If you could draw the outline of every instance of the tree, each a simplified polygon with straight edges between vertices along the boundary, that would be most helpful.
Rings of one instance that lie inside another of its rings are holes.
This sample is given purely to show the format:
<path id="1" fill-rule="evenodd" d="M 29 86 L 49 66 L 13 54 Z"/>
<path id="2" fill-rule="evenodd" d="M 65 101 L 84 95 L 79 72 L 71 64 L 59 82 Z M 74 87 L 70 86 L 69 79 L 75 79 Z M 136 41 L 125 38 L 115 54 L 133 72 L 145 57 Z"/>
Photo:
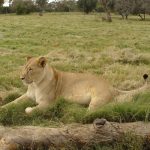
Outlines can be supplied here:
<path id="1" fill-rule="evenodd" d="M 125 18 L 128 19 L 128 15 L 131 13 L 132 9 L 132 5 L 133 1 L 131 0 L 116 0 L 115 6 L 115 10 L 121 15 L 124 20 Z"/>
<path id="2" fill-rule="evenodd" d="M 105 145 L 112 146 L 109 148 L 103 148 L 108 149 L 135 150 L 150 150 L 150 138 L 149 140 L 150 134 L 149 132 L 150 128 L 150 123 L 141 122 L 123 123 L 109 122 L 104 119 L 97 119 L 91 124 L 83 124 L 85 125 L 77 124 L 72 124 L 57 128 L 31 126 L 29 126 L 14 127 L 0 126 L 0 135 L 1 139 L 0 148 L 2 150 L 31 150 L 67 150 L 80 149 L 85 150 L 96 149 L 96 146 Z M 99 146 L 97 149 L 101 149 Z"/>
<path id="3" fill-rule="evenodd" d="M 143 2 L 145 1 L 141 0 L 133 0 L 132 14 L 139 15 L 143 21 L 145 19 L 145 15 L 143 7 Z M 144 17 L 140 14 L 143 14 L 144 13 Z"/>
<path id="4" fill-rule="evenodd" d="M 72 11 L 76 9 L 76 1 L 74 0 L 63 0 L 61 1 L 60 2 L 60 9 L 63 11 L 68 12 Z"/>
<path id="5" fill-rule="evenodd" d="M 36 0 L 36 4 L 38 5 L 40 11 L 39 15 L 42 16 L 43 14 L 44 7 L 45 7 L 48 2 L 48 0 Z"/>
<path id="6" fill-rule="evenodd" d="M 54 11 L 59 12 L 68 12 L 77 10 L 77 4 L 76 0 L 63 0 L 59 1 L 53 1 L 45 5 L 44 10 L 50 12 L 56 12 Z"/>
<path id="7" fill-rule="evenodd" d="M 145 20 L 145 16 L 147 12 L 149 15 L 150 11 L 150 0 L 116 0 L 115 6 L 115 10 L 121 15 L 123 19 L 125 18 L 127 19 L 129 14 L 132 13 L 132 14 L 140 16 L 141 19 L 144 20 Z"/>
<path id="8" fill-rule="evenodd" d="M 147 12 L 149 15 L 150 11 L 150 0 L 133 0 L 132 9 L 132 14 L 134 14 L 139 15 L 142 20 L 145 20 L 145 16 Z"/>
<path id="9" fill-rule="evenodd" d="M 84 11 L 84 12 L 88 14 L 88 13 L 92 12 L 92 10 L 96 8 L 97 2 L 97 0 L 78 0 L 78 7 Z"/>
<path id="10" fill-rule="evenodd" d="M 4 2 L 4 0 L 0 0 L 0 6 L 2 6 Z"/>
<path id="11" fill-rule="evenodd" d="M 112 21 L 110 11 L 113 5 L 114 1 L 115 0 L 99 0 L 99 1 L 102 5 L 106 14 L 106 17 L 104 17 L 103 15 L 102 20 L 107 20 L 105 21 L 111 22 Z"/>
<path id="12" fill-rule="evenodd" d="M 145 3 L 144 4 L 146 14 L 149 14 L 150 16 L 150 1 L 148 0 L 144 0 Z"/>

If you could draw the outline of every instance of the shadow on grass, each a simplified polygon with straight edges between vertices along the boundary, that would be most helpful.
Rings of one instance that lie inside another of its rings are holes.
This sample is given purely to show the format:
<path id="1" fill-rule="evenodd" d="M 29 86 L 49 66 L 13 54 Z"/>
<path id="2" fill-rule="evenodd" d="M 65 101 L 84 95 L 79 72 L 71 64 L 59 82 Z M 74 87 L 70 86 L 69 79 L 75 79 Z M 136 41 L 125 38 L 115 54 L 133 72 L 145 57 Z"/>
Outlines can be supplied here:
<path id="1" fill-rule="evenodd" d="M 58 99 L 56 103 L 54 105 L 43 111 L 35 111 L 30 115 L 25 114 L 25 108 L 30 106 L 31 107 L 35 105 L 35 103 L 31 101 L 27 101 L 23 103 L 12 105 L 6 108 L 0 108 L 0 124 L 5 125 L 30 125 L 51 126 L 57 126 L 61 124 L 59 123 L 65 123 L 63 124 L 76 122 L 79 123 L 91 123 L 97 118 L 105 118 L 109 121 L 123 122 L 144 121 L 149 121 L 150 119 L 150 93 L 145 93 L 135 96 L 132 102 L 127 102 L 115 104 L 114 103 L 106 105 L 94 112 L 87 112 L 87 108 L 77 104 L 68 102 L 64 99 L 62 98 Z M 5 99 L 5 103 L 8 103 L 20 95 L 16 93 L 10 95 Z"/>

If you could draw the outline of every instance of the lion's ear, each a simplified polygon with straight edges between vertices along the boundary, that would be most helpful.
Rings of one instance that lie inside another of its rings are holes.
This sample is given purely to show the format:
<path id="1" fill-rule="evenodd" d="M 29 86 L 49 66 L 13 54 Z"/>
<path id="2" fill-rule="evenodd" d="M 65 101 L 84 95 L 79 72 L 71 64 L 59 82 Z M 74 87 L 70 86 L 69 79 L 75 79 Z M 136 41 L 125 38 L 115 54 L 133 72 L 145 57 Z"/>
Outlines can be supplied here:
<path id="1" fill-rule="evenodd" d="M 46 64 L 47 61 L 45 57 L 40 57 L 38 61 L 39 66 L 44 68 Z"/>
<path id="2" fill-rule="evenodd" d="M 26 60 L 27 62 L 32 58 L 34 58 L 32 56 L 28 56 L 27 58 L 26 56 Z"/>

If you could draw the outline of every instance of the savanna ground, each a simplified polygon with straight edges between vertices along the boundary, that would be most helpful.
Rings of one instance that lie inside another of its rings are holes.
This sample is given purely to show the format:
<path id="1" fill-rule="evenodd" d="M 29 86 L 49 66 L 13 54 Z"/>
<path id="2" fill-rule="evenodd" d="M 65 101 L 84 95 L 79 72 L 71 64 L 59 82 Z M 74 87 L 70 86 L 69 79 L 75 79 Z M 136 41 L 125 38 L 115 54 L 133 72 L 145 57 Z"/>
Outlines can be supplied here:
<path id="1" fill-rule="evenodd" d="M 38 56 L 42 55 L 47 56 L 49 64 L 61 70 L 75 72 L 90 72 L 94 74 L 101 75 L 108 79 L 114 87 L 125 90 L 130 90 L 141 86 L 143 83 L 142 75 L 146 73 L 150 75 L 150 21 L 140 21 L 137 16 L 130 16 L 129 20 L 121 20 L 119 16 L 113 15 L 113 23 L 102 22 L 100 14 L 85 15 L 80 13 L 48 13 L 41 17 L 36 14 L 20 16 L 13 15 L 0 15 L 0 86 L 0 95 L 3 99 L 2 104 L 6 103 L 13 100 L 24 92 L 26 89 L 19 78 L 19 75 L 21 67 L 25 62 L 26 56 Z M 43 112 L 35 112 L 32 116 L 27 116 L 24 111 L 24 108 L 35 104 L 27 102 L 23 104 L 13 105 L 7 109 L 0 109 L 0 124 L 5 125 L 29 125 L 52 126 L 59 126 L 68 123 L 76 122 L 81 123 L 90 123 L 97 117 L 101 118 L 102 117 L 110 121 L 126 122 L 142 120 L 143 121 L 150 121 L 150 92 L 146 90 L 145 92 L 135 96 L 132 102 L 127 102 L 115 105 L 109 104 L 92 113 L 87 113 L 86 108 L 75 104 L 66 102 L 63 98 L 60 98 L 56 104 Z M 149 15 L 147 20 L 150 20 Z"/>

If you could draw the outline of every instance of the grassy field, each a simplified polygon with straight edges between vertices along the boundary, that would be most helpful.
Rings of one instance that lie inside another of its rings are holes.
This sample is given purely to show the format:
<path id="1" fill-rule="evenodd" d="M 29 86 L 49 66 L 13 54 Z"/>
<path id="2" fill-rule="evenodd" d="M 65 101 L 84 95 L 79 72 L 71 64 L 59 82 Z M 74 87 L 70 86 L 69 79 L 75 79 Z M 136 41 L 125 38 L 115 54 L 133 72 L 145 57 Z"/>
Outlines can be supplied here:
<path id="1" fill-rule="evenodd" d="M 89 72 L 102 75 L 110 81 L 114 87 L 121 89 L 128 90 L 136 88 L 143 85 L 143 81 L 142 76 L 144 72 L 150 74 L 150 21 L 141 21 L 136 17 L 132 16 L 127 20 L 121 20 L 119 16 L 113 16 L 113 23 L 102 22 L 99 14 L 86 15 L 79 13 L 48 13 L 41 17 L 36 14 L 20 16 L 13 15 L 0 15 L 0 64 L 1 68 L 0 75 L 0 96 L 4 99 L 3 103 L 13 100 L 26 90 L 19 78 L 19 74 L 21 67 L 25 62 L 25 58 L 30 55 L 35 56 L 43 55 L 48 57 L 49 64 L 61 70 L 76 72 Z M 20 104 L 17 106 L 12 106 L 6 110 L 0 109 L 0 123 L 6 125 L 42 125 L 46 126 L 53 125 L 61 125 L 61 124 L 74 122 L 89 123 L 98 117 L 103 117 L 109 120 L 114 121 L 124 122 L 140 120 L 149 121 L 150 119 L 150 92 L 146 92 L 134 97 L 133 102 L 114 105 L 116 106 L 110 104 L 91 114 L 87 113 L 85 108 L 76 104 L 69 103 L 62 99 L 60 99 L 56 105 L 43 112 L 35 112 L 32 116 L 28 116 L 24 113 L 24 109 L 26 106 L 33 105 L 33 103 Z"/>

